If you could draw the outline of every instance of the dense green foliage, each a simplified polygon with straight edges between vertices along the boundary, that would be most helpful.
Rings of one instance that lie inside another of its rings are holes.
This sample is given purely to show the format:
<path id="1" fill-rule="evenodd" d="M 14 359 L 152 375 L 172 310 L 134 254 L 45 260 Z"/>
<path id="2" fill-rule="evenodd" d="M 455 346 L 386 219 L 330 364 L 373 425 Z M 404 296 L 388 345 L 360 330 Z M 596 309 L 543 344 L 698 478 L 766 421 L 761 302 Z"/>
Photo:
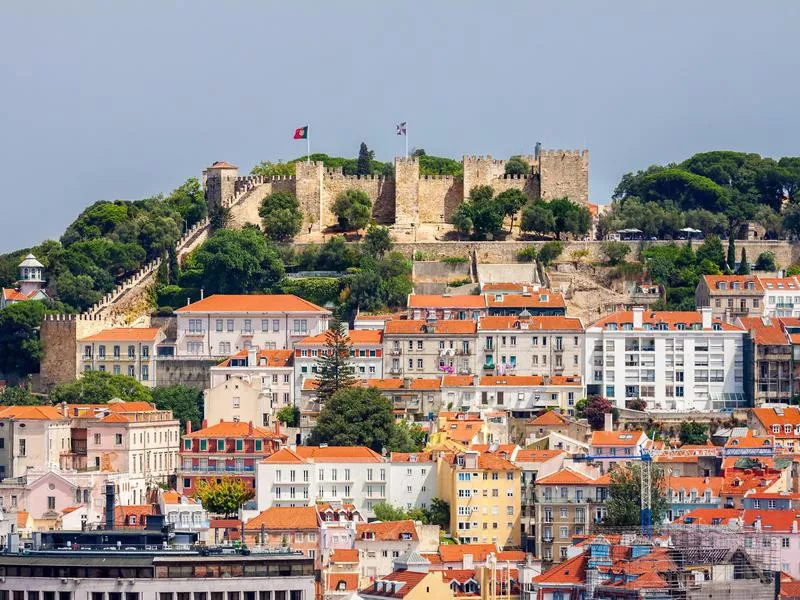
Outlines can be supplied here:
<path id="1" fill-rule="evenodd" d="M 365 235 L 363 243 L 363 251 L 370 256 L 374 258 L 379 259 L 383 257 L 385 253 L 391 249 L 393 244 L 389 229 L 386 227 L 374 225 L 369 227 Z"/>
<path id="2" fill-rule="evenodd" d="M 530 173 L 531 168 L 528 162 L 520 156 L 512 156 L 506 161 L 504 169 L 506 175 L 525 175 Z"/>
<path id="3" fill-rule="evenodd" d="M 229 477 L 223 477 L 220 483 L 201 481 L 198 486 L 196 496 L 200 501 L 204 509 L 213 514 L 217 515 L 232 516 L 237 515 L 242 505 L 254 496 L 254 490 L 247 487 L 242 480 Z"/>
<path id="4" fill-rule="evenodd" d="M 753 268 L 757 271 L 775 271 L 779 268 L 776 263 L 774 253 L 766 251 L 759 254 L 759 255 Z"/>
<path id="5" fill-rule="evenodd" d="M 521 230 L 541 234 L 555 234 L 559 240 L 562 234 L 567 233 L 577 237 L 587 234 L 591 226 L 591 214 L 586 206 L 576 203 L 565 197 L 554 199 L 548 202 L 537 200 L 532 202 L 526 206 L 522 213 Z"/>
<path id="6" fill-rule="evenodd" d="M 6 378 L 21 378 L 39 371 L 39 364 L 42 354 L 42 346 L 39 336 L 39 327 L 43 317 L 47 314 L 68 312 L 69 308 L 57 303 L 49 301 L 29 301 L 11 304 L 0 311 L 0 371 Z"/>
<path id="7" fill-rule="evenodd" d="M 276 412 L 276 419 L 284 424 L 288 427 L 298 427 L 300 423 L 300 409 L 296 406 L 289 406 L 287 405 Z"/>
<path id="8" fill-rule="evenodd" d="M 157 387 L 152 390 L 152 400 L 157 408 L 163 410 L 172 410 L 174 418 L 180 421 L 182 431 L 186 430 L 187 420 L 199 425 L 203 417 L 203 395 L 201 391 L 184 385 L 177 384 L 163 387 Z"/>
<path id="9" fill-rule="evenodd" d="M 622 242 L 609 241 L 601 244 L 601 252 L 607 257 L 607 262 L 611 265 L 617 265 L 625 260 L 626 256 L 629 254 L 631 249 L 629 245 Z"/>
<path id="10" fill-rule="evenodd" d="M 417 149 L 411 154 L 418 159 L 420 172 L 420 176 L 441 175 L 459 178 L 463 178 L 463 166 L 462 162 L 450 158 L 427 155 L 424 149 Z"/>
<path id="11" fill-rule="evenodd" d="M 708 439 L 708 427 L 704 424 L 693 421 L 685 421 L 681 423 L 679 438 L 682 444 L 699 445 L 705 445 Z"/>
<path id="12" fill-rule="evenodd" d="M 259 207 L 259 215 L 262 220 L 262 227 L 267 237 L 275 241 L 285 242 L 290 240 L 299 233 L 304 219 L 298 202 L 294 195 L 285 191 L 279 191 L 266 196 Z"/>
<path id="13" fill-rule="evenodd" d="M 43 399 L 39 396 L 32 394 L 27 388 L 20 386 L 7 386 L 0 391 L 0 406 L 35 405 L 39 405 L 43 404 Z"/>
<path id="14" fill-rule="evenodd" d="M 377 520 L 387 522 L 409 520 L 419 521 L 424 524 L 432 524 L 439 525 L 442 530 L 448 529 L 449 525 L 449 504 L 438 498 L 433 498 L 430 507 L 414 507 L 408 510 L 383 502 L 376 504 L 373 509 Z"/>
<path id="15" fill-rule="evenodd" d="M 331 209 L 337 218 L 339 227 L 342 231 L 356 230 L 364 228 L 369 223 L 371 218 L 372 202 L 367 193 L 362 190 L 356 189 L 349 189 L 339 194 L 336 198 Z"/>
<path id="16" fill-rule="evenodd" d="M 356 385 L 355 368 L 350 359 L 351 344 L 340 319 L 334 318 L 331 322 L 328 330 L 325 335 L 325 348 L 315 360 L 318 386 L 316 392 L 316 397 L 319 402 L 326 402 L 339 390 Z"/>
<path id="17" fill-rule="evenodd" d="M 151 391 L 133 378 L 123 375 L 113 375 L 107 372 L 93 371 L 87 371 L 79 378 L 72 382 L 58 385 L 51 391 L 50 398 L 53 403 L 88 404 L 102 404 L 116 398 L 126 401 L 152 401 Z"/>
<path id="18" fill-rule="evenodd" d="M 797 235 L 800 231 L 800 225 L 795 218 L 798 209 L 795 196 L 800 184 L 800 158 L 786 157 L 777 160 L 762 157 L 757 154 L 726 151 L 714 151 L 696 154 L 682 163 L 664 166 L 654 165 L 645 170 L 624 175 L 615 191 L 612 209 L 600 219 L 600 230 L 602 235 L 624 228 L 639 228 L 647 235 L 667 239 L 680 236 L 680 228 L 689 227 L 701 230 L 704 234 L 740 233 L 741 226 L 748 221 L 754 221 L 765 227 L 767 237 L 774 238 L 786 233 Z M 790 199 L 787 207 L 782 206 L 786 196 Z"/>
<path id="19" fill-rule="evenodd" d="M 304 155 L 286 162 L 274 162 L 264 161 L 253 167 L 250 174 L 268 177 L 276 177 L 295 176 L 296 171 L 295 164 L 299 162 L 306 162 L 307 158 L 314 162 L 322 162 L 325 169 L 337 170 L 341 168 L 344 175 L 350 175 L 365 174 L 362 162 L 362 172 L 359 173 L 358 158 L 333 157 L 323 153 L 313 153 L 308 158 Z M 393 176 L 393 167 L 391 163 L 374 160 L 374 153 L 368 150 L 370 168 L 367 174 L 389 177 Z"/>
<path id="20" fill-rule="evenodd" d="M 609 526 L 620 527 L 641 526 L 641 464 L 631 464 L 630 466 L 617 468 L 611 471 L 611 482 L 609 488 L 609 495 L 605 504 L 606 514 L 602 524 Z M 654 465 L 651 468 L 651 522 L 656 524 L 662 522 L 668 506 L 665 490 L 666 486 L 663 469 Z"/>
<path id="21" fill-rule="evenodd" d="M 458 206 L 450 221 L 458 232 L 463 235 L 471 234 L 478 239 L 494 239 L 502 229 L 504 217 L 508 215 L 513 218 L 522 206 L 522 202 L 517 194 L 500 194 L 494 197 L 494 192 L 490 186 L 476 186 L 470 190 L 469 198 Z"/>
<path id="22" fill-rule="evenodd" d="M 538 253 L 537 259 L 542 265 L 547 266 L 549 265 L 563 253 L 563 243 L 555 240 L 544 243 Z"/>
<path id="23" fill-rule="evenodd" d="M 611 413 L 616 415 L 617 410 L 611 401 L 602 396 L 591 396 L 587 401 L 584 408 L 582 408 L 582 417 L 586 418 L 591 428 L 595 430 L 600 430 L 604 427 L 605 414 Z"/>

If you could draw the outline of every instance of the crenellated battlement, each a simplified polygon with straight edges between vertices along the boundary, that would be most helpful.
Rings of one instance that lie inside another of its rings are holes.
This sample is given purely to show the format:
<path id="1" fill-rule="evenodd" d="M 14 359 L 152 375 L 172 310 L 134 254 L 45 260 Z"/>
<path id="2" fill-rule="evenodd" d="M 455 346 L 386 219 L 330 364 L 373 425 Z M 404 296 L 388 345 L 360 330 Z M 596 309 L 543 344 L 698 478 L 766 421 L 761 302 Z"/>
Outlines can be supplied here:
<path id="1" fill-rule="evenodd" d="M 463 162 L 465 166 L 469 163 L 479 163 L 488 164 L 492 165 L 496 167 L 503 167 L 506 161 L 501 159 L 495 159 L 490 155 L 463 155 Z"/>
<path id="2" fill-rule="evenodd" d="M 424 175 L 420 175 L 420 180 L 433 181 L 455 181 L 457 178 L 451 175 L 431 174 Z"/>
<path id="3" fill-rule="evenodd" d="M 541 156 L 550 157 L 574 157 L 581 158 L 588 157 L 588 149 L 577 150 L 573 149 L 549 149 L 547 150 L 541 150 L 540 153 Z"/>
<path id="4" fill-rule="evenodd" d="M 494 179 L 513 180 L 513 179 L 520 180 L 526 180 L 534 176 L 530 174 L 503 174 L 494 177 Z"/>
<path id="5" fill-rule="evenodd" d="M 333 173 L 326 171 L 325 176 L 326 179 L 345 181 L 382 181 L 393 180 L 393 178 L 388 178 L 384 176 L 374 175 L 345 175 L 340 172 L 336 173 L 336 172 Z"/>

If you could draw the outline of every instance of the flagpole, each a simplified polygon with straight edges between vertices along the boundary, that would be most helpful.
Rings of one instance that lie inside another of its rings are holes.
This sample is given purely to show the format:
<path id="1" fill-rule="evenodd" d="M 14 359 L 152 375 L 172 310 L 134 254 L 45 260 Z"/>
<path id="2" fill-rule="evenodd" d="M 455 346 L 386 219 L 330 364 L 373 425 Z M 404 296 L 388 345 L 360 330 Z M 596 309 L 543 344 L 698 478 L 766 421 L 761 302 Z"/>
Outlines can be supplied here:
<path id="1" fill-rule="evenodd" d="M 307 133 L 306 137 L 307 141 L 307 163 L 311 164 L 310 163 L 310 126 L 307 126 Z"/>
<path id="2" fill-rule="evenodd" d="M 408 156 L 408 127 L 406 124 L 405 139 L 405 157 L 407 160 Z"/>

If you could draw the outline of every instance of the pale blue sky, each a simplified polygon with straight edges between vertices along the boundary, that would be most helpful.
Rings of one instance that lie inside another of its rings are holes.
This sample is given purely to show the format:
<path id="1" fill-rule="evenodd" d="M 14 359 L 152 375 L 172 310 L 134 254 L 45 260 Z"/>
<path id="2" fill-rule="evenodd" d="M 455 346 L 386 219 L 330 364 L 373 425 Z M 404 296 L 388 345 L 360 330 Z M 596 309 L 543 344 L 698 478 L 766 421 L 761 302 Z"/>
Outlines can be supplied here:
<path id="1" fill-rule="evenodd" d="M 56 237 L 84 207 L 99 199 L 132 199 L 168 191 L 215 160 L 234 161 L 244 172 L 261 159 L 286 159 L 305 153 L 305 143 L 290 140 L 294 127 L 310 123 L 313 151 L 354 156 L 362 139 L 384 160 L 402 152 L 402 139 L 393 135 L 396 121 L 409 121 L 410 144 L 439 155 L 531 153 L 537 140 L 550 148 L 590 148 L 591 201 L 606 202 L 621 174 L 653 163 L 682 159 L 698 151 L 721 148 L 752 151 L 771 156 L 798 155 L 798 66 L 797 31 L 800 3 L 723 1 L 505 2 L 483 1 L 390 2 L 142 1 L 135 2 L 3 0 L 0 4 L 0 160 L 6 174 L 0 201 L 0 252 Z"/>

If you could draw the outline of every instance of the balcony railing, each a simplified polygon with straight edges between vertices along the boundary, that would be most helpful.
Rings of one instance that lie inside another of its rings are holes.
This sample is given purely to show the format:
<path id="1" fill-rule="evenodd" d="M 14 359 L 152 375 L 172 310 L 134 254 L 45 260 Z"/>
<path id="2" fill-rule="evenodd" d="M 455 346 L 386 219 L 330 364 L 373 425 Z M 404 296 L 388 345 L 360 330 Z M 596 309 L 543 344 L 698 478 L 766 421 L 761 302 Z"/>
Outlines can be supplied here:
<path id="1" fill-rule="evenodd" d="M 213 467 L 211 466 L 205 467 L 194 465 L 190 467 L 192 468 L 183 467 L 179 468 L 182 473 L 222 474 L 232 474 L 255 473 L 255 467 L 251 465 L 233 466 Z"/>

